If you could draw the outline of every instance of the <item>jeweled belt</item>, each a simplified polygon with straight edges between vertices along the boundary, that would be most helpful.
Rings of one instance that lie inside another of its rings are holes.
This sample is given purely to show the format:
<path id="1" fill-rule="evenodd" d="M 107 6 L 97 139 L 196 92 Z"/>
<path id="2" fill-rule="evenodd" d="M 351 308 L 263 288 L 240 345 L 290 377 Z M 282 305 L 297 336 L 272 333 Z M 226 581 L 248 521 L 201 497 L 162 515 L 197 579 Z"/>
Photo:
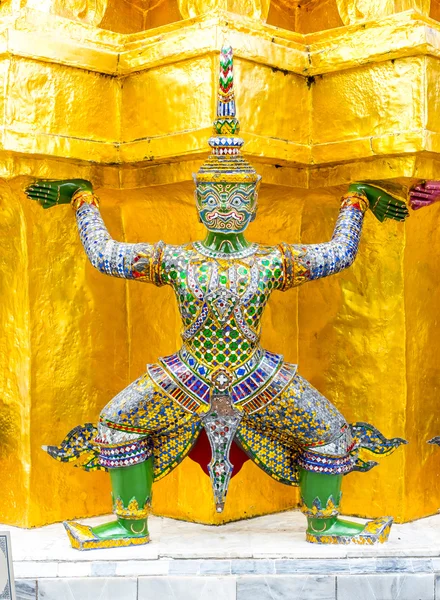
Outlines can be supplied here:
<path id="1" fill-rule="evenodd" d="M 217 511 L 222 512 L 233 467 L 229 459 L 230 449 L 240 422 L 244 415 L 256 412 L 275 399 L 287 386 L 295 375 L 296 365 L 284 362 L 283 357 L 260 348 L 245 363 L 234 369 L 228 369 L 224 367 L 210 368 L 199 361 L 184 347 L 179 353 L 159 359 L 159 364 L 148 365 L 148 372 L 156 384 L 169 396 L 179 403 L 181 407 L 190 412 L 199 414 L 210 443 L 212 456 L 208 468 L 210 475 Z"/>
<path id="2" fill-rule="evenodd" d="M 265 406 L 282 392 L 296 373 L 297 366 L 283 361 L 283 357 L 260 348 L 246 363 L 234 369 L 227 369 L 221 366 L 213 369 L 201 364 L 187 351 L 181 352 L 159 359 L 159 363 L 148 365 L 148 371 L 153 380 L 166 394 L 174 399 L 187 411 L 202 414 L 206 413 L 210 405 L 213 374 L 221 371 L 231 376 L 230 392 L 232 405 L 241 412 L 253 413 Z"/>

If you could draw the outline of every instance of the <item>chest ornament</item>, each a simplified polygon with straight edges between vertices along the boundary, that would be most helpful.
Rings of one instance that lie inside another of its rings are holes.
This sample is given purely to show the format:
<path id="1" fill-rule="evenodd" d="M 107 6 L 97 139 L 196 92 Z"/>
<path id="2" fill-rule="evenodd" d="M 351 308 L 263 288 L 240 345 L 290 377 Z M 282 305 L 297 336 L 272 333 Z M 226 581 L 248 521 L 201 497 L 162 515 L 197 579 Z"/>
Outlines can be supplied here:
<path id="1" fill-rule="evenodd" d="M 237 294 L 225 288 L 217 288 L 217 289 L 209 293 L 205 296 L 205 300 L 209 307 L 210 311 L 218 323 L 223 323 L 229 319 L 240 300 Z"/>
<path id="2" fill-rule="evenodd" d="M 247 324 L 243 314 L 243 309 L 245 309 L 258 290 L 259 272 L 258 263 L 251 261 L 249 281 L 241 294 L 238 293 L 236 264 L 232 264 L 222 269 L 225 285 L 220 284 L 220 270 L 217 262 L 213 260 L 210 264 L 209 284 L 203 290 L 196 273 L 198 263 L 189 263 L 187 271 L 187 279 L 189 287 L 193 295 L 201 304 L 194 320 L 183 332 L 182 336 L 185 341 L 191 339 L 201 330 L 210 314 L 218 324 L 223 326 L 233 315 L 241 332 L 251 343 L 256 343 L 259 338 L 258 334 Z"/>

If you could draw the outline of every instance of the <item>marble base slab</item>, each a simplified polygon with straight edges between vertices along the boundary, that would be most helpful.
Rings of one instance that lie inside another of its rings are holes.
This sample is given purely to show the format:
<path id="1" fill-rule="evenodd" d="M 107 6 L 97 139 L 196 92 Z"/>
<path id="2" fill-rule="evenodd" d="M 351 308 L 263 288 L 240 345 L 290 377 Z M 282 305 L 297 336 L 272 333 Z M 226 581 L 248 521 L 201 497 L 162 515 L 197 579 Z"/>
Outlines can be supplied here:
<path id="1" fill-rule="evenodd" d="M 11 533 L 17 600 L 161 600 L 291 600 L 440 600 L 440 515 L 401 525 L 394 525 L 388 544 L 373 546 L 320 546 L 306 543 L 304 539 L 305 519 L 301 513 L 293 511 L 214 527 L 155 517 L 150 518 L 151 543 L 146 546 L 81 552 L 71 549 L 62 524 L 29 530 L 0 526 Z M 101 517 L 82 521 L 91 525 L 103 522 L 110 517 Z"/>

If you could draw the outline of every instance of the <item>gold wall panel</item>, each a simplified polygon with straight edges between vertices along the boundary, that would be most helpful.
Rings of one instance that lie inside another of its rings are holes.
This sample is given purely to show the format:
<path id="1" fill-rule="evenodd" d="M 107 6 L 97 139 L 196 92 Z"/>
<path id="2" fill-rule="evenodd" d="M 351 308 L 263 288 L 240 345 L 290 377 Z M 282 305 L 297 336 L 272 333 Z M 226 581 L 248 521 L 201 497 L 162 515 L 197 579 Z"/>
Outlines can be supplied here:
<path id="1" fill-rule="evenodd" d="M 108 0 L 5 0 L 1 3 L 0 14 L 14 14 L 21 9 L 34 9 L 45 13 L 51 16 L 55 15 L 75 20 L 95 26 L 99 25 L 107 8 Z"/>
<path id="2" fill-rule="evenodd" d="M 343 24 L 336 4 L 336 0 L 297 0 L 293 2 L 292 0 L 271 0 L 268 16 L 266 22 L 271 25 L 285 29 L 295 31 L 304 34 L 331 29 L 342 26 Z"/>
<path id="3" fill-rule="evenodd" d="M 429 17 L 431 0 L 336 0 L 340 14 L 344 24 L 348 25 L 363 20 L 375 20 L 392 14 L 397 12 L 409 10 L 417 10 Z"/>
<path id="4" fill-rule="evenodd" d="M 153 491 L 153 512 L 159 515 L 196 522 L 218 525 L 232 521 L 290 509 L 299 506 L 299 494 L 297 488 L 285 486 L 273 480 L 251 461 L 246 461 L 241 470 L 230 482 L 227 501 L 223 513 L 216 513 L 213 503 L 212 494 L 212 489 L 210 481 L 199 465 L 189 458 L 185 458 L 181 465 L 168 476 L 154 484 Z M 197 503 L 194 502 L 195 489 L 197 492 Z"/>
<path id="5" fill-rule="evenodd" d="M 194 130 L 211 125 L 215 97 L 213 93 L 212 77 L 214 57 L 209 56 L 141 72 L 125 79 L 122 89 L 122 104 L 128 108 L 121 113 L 122 141 L 127 142 L 144 138 L 151 138 L 173 134 L 183 131 Z"/>
<path id="6" fill-rule="evenodd" d="M 330 162 L 331 157 L 321 157 L 319 153 L 319 145 L 325 143 L 339 143 L 349 140 L 368 139 L 389 134 L 395 135 L 408 131 L 420 130 L 423 126 L 424 102 L 423 78 L 424 72 L 424 58 L 413 58 L 384 62 L 337 73 L 327 74 L 318 79 L 312 93 L 313 100 L 312 139 L 316 147 L 312 151 L 318 162 Z M 386 95 L 375 92 L 385 88 Z"/>
<path id="7" fill-rule="evenodd" d="M 429 132 L 439 132 L 439 113 L 440 91 L 438 88 L 438 80 L 440 72 L 440 65 L 438 61 L 430 57 L 425 57 L 425 82 L 424 82 L 426 93 L 426 113 L 424 119 L 424 127 Z"/>
<path id="8" fill-rule="evenodd" d="M 122 0 L 108 0 L 107 5 L 107 9 L 100 24 L 101 28 L 124 34 L 138 32 L 145 30 L 145 20 L 144 11 L 133 3 Z"/>
<path id="9" fill-rule="evenodd" d="M 23 59 L 11 61 L 8 71 L 6 122 L 14 131 L 51 136 L 61 135 L 92 140 L 97 142 L 117 140 L 119 135 L 118 86 L 114 79 L 102 75 L 64 66 L 45 64 Z"/>
<path id="10" fill-rule="evenodd" d="M 179 9 L 177 0 L 167 0 L 159 2 L 152 0 L 107 0 L 107 7 L 99 26 L 104 29 L 125 34 L 139 32 L 180 21 L 182 17 Z"/>
<path id="11" fill-rule="evenodd" d="M 206 14 L 218 10 L 222 10 L 234 13 L 255 19 L 266 20 L 270 5 L 270 0 L 178 0 L 178 4 L 180 12 L 184 19 Z"/>
<path id="12" fill-rule="evenodd" d="M 31 467 L 30 448 L 31 433 L 30 422 L 31 392 L 30 388 L 31 366 L 29 296 L 27 281 L 28 250 L 26 240 L 26 226 L 24 210 L 20 201 L 5 181 L 0 180 L 0 229 L 2 242 L 0 248 L 0 361 L 3 366 L 0 370 L 0 470 L 3 483 L 0 498 L 0 512 L 3 522 L 23 525 L 27 524 L 29 497 L 29 475 Z"/>
<path id="13" fill-rule="evenodd" d="M 119 136 L 120 128 L 118 88 L 117 81 L 99 74 L 54 64 L 46 64 L 24 59 L 16 59 L 9 62 L 8 70 L 7 91 L 5 101 L 5 142 L 11 149 L 22 152 L 51 154 L 83 159 L 85 149 L 91 160 L 113 162 L 116 157 L 114 141 Z"/>
<path id="14" fill-rule="evenodd" d="M 342 26 L 342 22 L 337 8 L 335 0 L 310 0 L 312 1 L 298 3 L 296 11 L 296 26 L 295 30 L 304 34 L 331 29 Z"/>
<path id="15" fill-rule="evenodd" d="M 440 4 L 439 0 L 431 0 L 431 2 L 430 17 L 437 20 L 440 20 Z"/>
<path id="16" fill-rule="evenodd" d="M 438 275 L 438 255 L 440 243 L 440 237 L 438 229 L 439 213 L 438 207 L 434 206 L 411 220 L 406 229 L 404 262 L 405 282 L 405 309 L 406 329 L 405 334 L 406 356 L 407 401 L 406 405 L 408 450 L 405 454 L 405 518 L 409 520 L 438 512 L 440 505 L 440 497 L 438 491 L 438 482 L 440 475 L 440 463 L 436 446 L 427 445 L 426 441 L 439 434 L 438 406 L 440 373 L 440 367 L 438 359 L 438 344 L 440 329 L 438 313 L 440 290 L 440 283 Z"/>
<path id="17" fill-rule="evenodd" d="M 94 514 L 108 510 L 108 480 L 101 473 L 94 477 L 55 462 L 42 452 L 41 445 L 63 437 L 66 431 L 80 422 L 95 420 L 105 400 L 126 384 L 128 373 L 128 358 L 125 332 L 126 320 L 125 288 L 115 285 L 116 281 L 109 278 L 108 287 L 102 285 L 102 276 L 88 266 L 80 247 L 73 214 L 69 207 L 47 212 L 25 198 L 21 191 L 30 179 L 13 180 L 9 203 L 21 223 L 21 253 L 17 245 L 15 261 L 7 257 L 8 248 L 2 244 L 2 261 L 19 269 L 21 260 L 27 263 L 16 272 L 20 277 L 16 284 L 16 298 L 22 298 L 20 307 L 1 306 L 10 320 L 13 315 L 18 327 L 14 348 L 9 350 L 10 375 L 6 391 L 16 377 L 20 382 L 20 392 L 17 399 L 22 406 L 21 412 L 9 412 L 9 427 L 21 428 L 23 439 L 20 450 L 9 456 L 9 468 L 2 468 L 2 475 L 8 482 L 15 470 L 19 482 L 21 465 L 26 476 L 20 488 L 11 482 L 9 494 L 0 494 L 0 513 L 8 521 L 25 527 L 63 519 L 65 514 Z M 120 221 L 117 210 L 108 203 L 103 208 L 104 217 L 115 236 L 121 237 Z M 26 317 L 27 344 L 20 340 L 20 322 Z M 20 438 L 11 435 L 11 442 Z M 8 286 L 15 284 L 12 278 Z"/>
<path id="18" fill-rule="evenodd" d="M 309 126 L 307 115 L 309 108 L 310 96 L 304 78 L 292 73 L 244 60 L 236 60 L 234 64 L 237 89 L 236 99 L 238 108 L 237 112 L 244 135 L 255 134 L 271 140 L 281 140 L 286 138 L 286 132 L 289 141 L 300 144 L 309 144 Z M 276 106 L 277 110 L 272 109 Z"/>

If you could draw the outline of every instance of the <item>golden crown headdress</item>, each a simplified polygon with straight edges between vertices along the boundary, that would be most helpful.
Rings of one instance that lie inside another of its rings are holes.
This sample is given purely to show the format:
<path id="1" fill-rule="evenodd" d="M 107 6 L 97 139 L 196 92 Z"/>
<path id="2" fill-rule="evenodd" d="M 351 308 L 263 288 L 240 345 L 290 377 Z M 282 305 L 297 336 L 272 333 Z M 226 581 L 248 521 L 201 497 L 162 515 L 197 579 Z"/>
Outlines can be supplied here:
<path id="1" fill-rule="evenodd" d="M 231 46 L 225 46 L 221 49 L 220 58 L 220 65 L 219 86 L 217 108 L 217 116 L 213 125 L 213 135 L 208 142 L 212 149 L 211 154 L 196 175 L 196 182 L 225 182 L 250 183 L 257 182 L 260 178 L 256 171 L 241 154 L 241 148 L 245 141 L 238 136 L 240 125 L 236 113 L 233 79 L 233 52 Z"/>

